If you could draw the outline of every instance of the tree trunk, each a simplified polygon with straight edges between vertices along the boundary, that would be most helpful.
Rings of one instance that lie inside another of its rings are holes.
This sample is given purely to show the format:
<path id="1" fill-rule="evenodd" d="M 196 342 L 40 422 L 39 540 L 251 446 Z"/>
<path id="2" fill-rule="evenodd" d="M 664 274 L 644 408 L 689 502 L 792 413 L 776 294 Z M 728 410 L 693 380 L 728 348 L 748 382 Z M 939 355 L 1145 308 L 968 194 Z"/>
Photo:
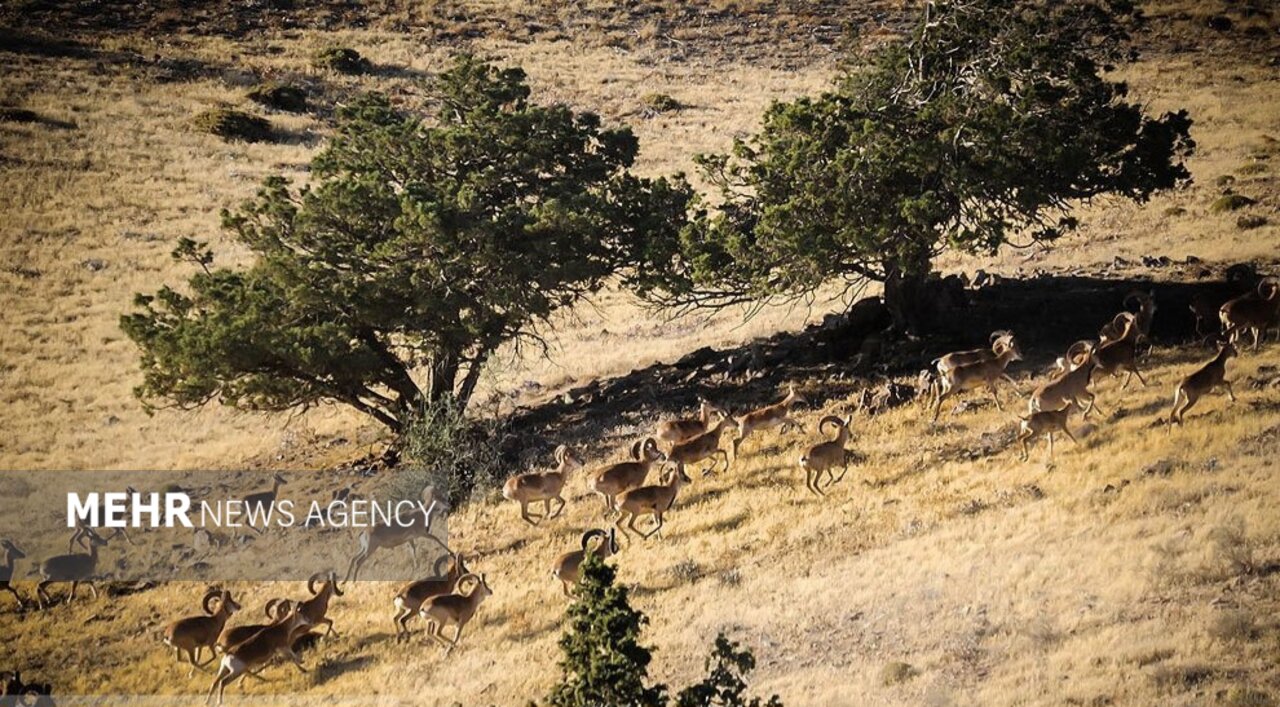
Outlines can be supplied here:
<path id="1" fill-rule="evenodd" d="M 918 335 L 930 330 L 934 312 L 934 304 L 930 298 L 928 280 L 931 269 L 929 258 L 914 258 L 903 262 L 887 263 L 885 267 L 884 298 L 885 304 L 893 319 L 894 325 L 900 332 L 913 335 Z"/>

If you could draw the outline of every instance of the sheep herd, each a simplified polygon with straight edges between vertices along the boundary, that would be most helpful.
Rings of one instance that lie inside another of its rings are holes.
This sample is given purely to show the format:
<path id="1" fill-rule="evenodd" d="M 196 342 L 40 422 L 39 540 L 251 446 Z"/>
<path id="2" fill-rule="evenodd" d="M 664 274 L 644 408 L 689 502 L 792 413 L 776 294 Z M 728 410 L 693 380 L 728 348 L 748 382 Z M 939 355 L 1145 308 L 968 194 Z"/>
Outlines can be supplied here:
<path id="1" fill-rule="evenodd" d="M 688 467 L 708 463 L 703 475 L 726 472 L 739 457 L 743 440 L 764 430 L 805 429 L 792 414 L 806 399 L 792 386 L 779 402 L 736 416 L 703 399 L 696 416 L 660 422 L 651 435 L 633 443 L 626 459 L 589 467 L 579 452 L 564 444 L 554 450 L 555 468 L 514 475 L 502 487 L 503 498 L 519 507 L 519 517 L 533 527 L 560 516 L 567 504 L 563 494 L 572 475 L 582 473 L 587 490 L 600 497 L 606 517 L 614 519 L 611 527 L 586 530 L 579 546 L 554 558 L 550 572 L 569 597 L 579 581 L 581 564 L 590 553 L 607 557 L 619 552 L 618 537 L 658 538 L 682 486 L 691 483 Z M 343 595 L 335 572 L 314 575 L 308 583 L 309 597 L 302 600 L 274 599 L 265 606 L 266 622 L 230 626 L 230 619 L 241 607 L 227 590 L 210 590 L 201 601 L 203 613 L 173 621 L 164 631 L 163 642 L 190 669 L 189 676 L 216 660 L 220 661 L 207 698 L 221 700 L 225 687 L 245 675 L 254 676 L 279 656 L 305 670 L 298 655 L 301 640 L 314 640 L 313 628 L 322 626 L 335 633 L 328 612 L 332 599 Z M 1076 342 L 1057 360 L 1055 372 L 1029 394 L 1027 411 L 1018 418 L 1016 441 L 1025 460 L 1034 441 L 1047 437 L 1051 459 L 1055 433 L 1076 441 L 1068 423 L 1072 413 L 1101 414 L 1091 385 L 1101 378 L 1124 375 L 1123 390 L 1134 377 L 1147 386 L 1139 365 L 1157 308 L 1152 292 L 1134 292 L 1125 299 L 1126 309 L 1107 322 L 1095 340 Z M 432 576 L 405 585 L 392 597 L 396 642 L 411 639 L 410 621 L 419 616 L 425 622 L 425 638 L 440 644 L 446 655 L 457 645 L 463 630 L 492 591 L 485 576 L 470 571 L 462 554 L 451 552 L 438 563 Z M 1182 424 L 1185 415 L 1205 394 L 1221 390 L 1235 400 L 1225 369 L 1244 335 L 1251 335 L 1254 349 L 1280 321 L 1280 281 L 1266 277 L 1255 290 L 1224 303 L 1219 310 L 1221 331 L 1213 337 L 1217 353 L 1176 384 L 1167 425 Z M 935 422 L 945 401 L 967 391 L 987 390 L 1001 410 L 999 385 L 1018 386 L 1006 369 L 1023 355 L 1013 332 L 993 332 L 990 347 L 950 353 L 935 359 L 924 378 Z M 805 449 L 796 462 L 808 491 L 819 498 L 843 478 L 855 454 L 847 448 L 852 418 L 825 414 L 816 429 L 824 438 Z M 14 561 L 23 555 L 10 541 L 3 542 L 9 574 L 0 573 L 0 589 L 17 594 L 9 582 Z M 391 546 L 403 538 L 362 539 L 365 558 L 369 544 Z M 107 542 L 89 530 L 90 553 Z M 655 467 L 661 470 L 656 483 L 646 483 Z M 354 562 L 347 580 L 353 579 L 360 563 Z M 454 626 L 452 638 L 441 633 L 446 626 Z"/>

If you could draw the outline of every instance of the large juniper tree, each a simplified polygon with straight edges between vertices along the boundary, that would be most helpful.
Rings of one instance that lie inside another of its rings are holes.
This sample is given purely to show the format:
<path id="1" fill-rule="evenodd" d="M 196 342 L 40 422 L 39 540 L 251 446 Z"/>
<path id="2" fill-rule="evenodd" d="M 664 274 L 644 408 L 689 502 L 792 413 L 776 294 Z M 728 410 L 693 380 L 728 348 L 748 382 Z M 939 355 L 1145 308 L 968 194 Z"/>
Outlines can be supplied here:
<path id="1" fill-rule="evenodd" d="M 136 393 L 149 404 L 195 407 L 213 400 L 250 410 L 283 410 L 334 401 L 350 405 L 398 432 L 415 409 L 448 398 L 465 405 L 475 388 L 482 366 L 501 343 L 532 337 L 557 309 L 571 305 L 612 279 L 643 292 L 670 263 L 690 193 L 682 180 L 641 179 L 628 172 L 639 146 L 629 129 L 603 127 L 597 115 L 531 103 L 524 72 L 464 57 L 428 85 L 422 111 L 400 110 L 380 95 L 367 96 L 339 110 L 337 134 L 312 162 L 310 184 L 298 189 L 281 177 L 268 178 L 255 199 L 222 216 L 224 228 L 254 256 L 247 268 L 214 268 L 206 245 L 187 238 L 174 254 L 200 267 L 183 289 L 166 288 L 137 298 L 139 310 L 122 318 L 123 330 L 141 347 L 144 378 Z"/>
<path id="2" fill-rule="evenodd" d="M 717 197 L 683 234 L 687 266 L 677 270 L 664 299 L 669 303 L 713 305 L 754 300 L 763 296 L 807 294 L 838 277 L 855 287 L 870 280 L 884 283 L 886 301 L 900 326 L 917 328 L 928 312 L 925 284 L 934 257 L 946 248 L 988 253 L 1009 242 L 1051 241 L 1077 225 L 1069 210 L 1074 203 L 1108 193 L 1140 201 L 1189 177 L 1181 159 L 1193 148 L 1185 111 L 1153 117 L 1127 96 L 1126 84 L 1106 78 L 1112 64 L 1133 58 L 1127 39 L 1139 17 L 1127 0 L 956 0 L 926 3 L 909 36 L 873 51 L 864 61 L 851 61 L 827 94 L 772 105 L 757 135 L 736 143 L 732 153 L 700 157 L 706 178 L 719 189 Z"/>

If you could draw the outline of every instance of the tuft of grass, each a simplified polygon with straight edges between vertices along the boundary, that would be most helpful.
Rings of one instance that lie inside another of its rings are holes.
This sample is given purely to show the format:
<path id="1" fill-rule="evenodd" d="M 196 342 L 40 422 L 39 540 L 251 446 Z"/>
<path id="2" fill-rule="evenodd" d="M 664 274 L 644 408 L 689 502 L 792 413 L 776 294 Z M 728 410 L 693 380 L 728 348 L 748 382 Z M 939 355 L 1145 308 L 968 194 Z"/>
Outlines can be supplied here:
<path id="1" fill-rule="evenodd" d="M 1181 217 L 1187 214 L 1187 209 L 1181 206 L 1172 206 L 1165 209 L 1163 213 L 1167 217 Z"/>
<path id="2" fill-rule="evenodd" d="M 1250 230 L 1264 226 L 1269 222 L 1265 216 L 1257 214 L 1242 214 L 1237 219 L 1236 223 L 1237 227 L 1243 230 Z"/>
<path id="3" fill-rule="evenodd" d="M 1208 635 L 1213 639 L 1227 643 L 1237 643 L 1255 640 L 1259 634 L 1258 627 L 1252 613 L 1242 610 L 1233 610 L 1220 613 L 1213 617 L 1207 628 Z"/>
<path id="4" fill-rule="evenodd" d="M 1214 181 L 1215 185 L 1220 188 L 1227 187 L 1235 183 L 1236 181 L 1236 176 L 1229 174 L 1225 174 L 1217 177 Z"/>
<path id="5" fill-rule="evenodd" d="M 269 140 L 271 136 L 271 126 L 269 121 L 264 118 L 234 109 L 218 108 L 205 111 L 197 115 L 193 121 L 193 126 L 199 131 L 215 135 L 228 140 L 242 140 L 248 142 L 259 142 Z"/>
<path id="6" fill-rule="evenodd" d="M 668 94 L 662 93 L 649 93 L 642 97 L 642 102 L 646 110 L 655 113 L 663 113 L 679 111 L 687 106 Z"/>
<path id="7" fill-rule="evenodd" d="M 335 71 L 346 74 L 360 74 L 365 72 L 369 65 L 367 60 L 357 51 L 348 47 L 327 47 L 316 52 L 312 58 L 312 66 L 319 69 Z"/>
<path id="8" fill-rule="evenodd" d="M 1227 692 L 1221 704 L 1225 707 L 1273 707 L 1277 704 L 1275 699 L 1268 692 L 1255 688 L 1243 686 L 1234 686 Z"/>
<path id="9" fill-rule="evenodd" d="M 683 560 L 671 566 L 668 573 L 679 583 L 691 583 L 697 580 L 701 575 L 701 566 L 696 562 L 692 560 Z"/>
<path id="10" fill-rule="evenodd" d="M 305 90 L 293 85 L 273 83 L 266 83 L 255 87 L 246 94 L 248 99 L 266 107 L 291 112 L 304 112 L 307 108 L 307 94 Z"/>
<path id="11" fill-rule="evenodd" d="M 1214 669 L 1207 665 L 1195 663 L 1176 665 L 1161 665 L 1152 670 L 1150 674 L 1151 679 L 1156 688 L 1162 692 L 1167 693 L 1186 691 L 1202 684 L 1212 678 L 1215 673 Z"/>
<path id="12" fill-rule="evenodd" d="M 1233 211 L 1255 204 L 1255 200 L 1249 197 L 1239 194 L 1232 193 L 1223 195 L 1214 201 L 1209 208 L 1210 212 L 1215 214 Z"/>
<path id="13" fill-rule="evenodd" d="M 1244 164 L 1237 168 L 1236 173 L 1240 175 L 1255 175 L 1265 173 L 1268 171 L 1268 167 L 1266 163 L 1261 161 L 1257 161 Z"/>
<path id="14" fill-rule="evenodd" d="M 920 671 L 912 665 L 908 663 L 900 661 L 894 661 L 885 665 L 880 674 L 880 681 L 882 685 L 887 687 L 903 683 L 912 679 L 919 675 Z"/>

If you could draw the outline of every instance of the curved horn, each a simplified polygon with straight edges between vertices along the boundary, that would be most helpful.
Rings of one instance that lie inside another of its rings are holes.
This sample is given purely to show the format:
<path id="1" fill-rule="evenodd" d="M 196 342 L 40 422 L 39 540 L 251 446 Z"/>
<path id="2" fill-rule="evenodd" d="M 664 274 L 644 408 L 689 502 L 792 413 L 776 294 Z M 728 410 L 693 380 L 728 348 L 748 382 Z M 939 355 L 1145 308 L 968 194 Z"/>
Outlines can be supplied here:
<path id="1" fill-rule="evenodd" d="M 344 594 L 339 585 L 336 570 L 330 568 L 327 579 L 331 586 L 334 594 L 337 596 L 343 596 Z"/>
<path id="2" fill-rule="evenodd" d="M 568 445 L 562 443 L 556 447 L 553 455 L 554 459 L 558 465 L 563 465 L 566 457 L 569 451 Z"/>
<path id="3" fill-rule="evenodd" d="M 1079 366 L 1089 360 L 1093 353 L 1095 348 L 1093 342 L 1085 340 L 1081 340 L 1071 345 L 1068 350 L 1066 357 L 1069 363 L 1075 366 Z"/>
<path id="4" fill-rule="evenodd" d="M 210 605 L 213 599 L 217 598 L 221 604 L 222 589 L 214 587 L 210 587 L 206 592 L 201 601 L 201 606 L 205 613 L 211 615 L 215 613 L 214 609 Z"/>
<path id="5" fill-rule="evenodd" d="M 320 571 L 315 573 L 308 578 L 307 583 L 307 591 L 313 595 L 317 595 L 319 592 L 315 589 L 315 584 L 317 580 L 327 579 L 327 573 L 324 571 Z"/>
<path id="6" fill-rule="evenodd" d="M 632 459 L 639 461 L 643 459 L 642 444 L 643 446 L 646 440 L 636 440 L 631 447 Z"/>
<path id="7" fill-rule="evenodd" d="M 617 531 L 616 527 L 610 527 L 608 537 L 609 554 L 615 554 L 620 550 L 617 542 Z"/>
<path id="8" fill-rule="evenodd" d="M 583 533 L 581 540 L 581 549 L 586 551 L 592 538 L 599 537 L 607 539 L 606 532 L 600 529 L 594 528 Z"/>
<path id="9" fill-rule="evenodd" d="M 1261 279 L 1258 284 L 1257 288 L 1260 296 L 1264 299 L 1269 301 L 1276 298 L 1280 293 L 1280 278 L 1273 276 L 1269 276 Z M 1268 285 L 1270 288 L 1270 295 L 1265 290 Z"/>
<path id="10" fill-rule="evenodd" d="M 838 429 L 847 425 L 845 420 L 835 415 L 826 415 L 819 421 L 818 428 L 820 432 L 826 424 L 830 423 L 836 425 Z"/>
<path id="11" fill-rule="evenodd" d="M 474 591 L 474 586 L 479 586 L 482 582 L 481 576 L 469 572 L 459 577 L 455 584 L 454 591 L 456 593 L 465 593 L 469 594 L 471 592 L 463 592 L 463 586 L 466 581 L 471 580 L 475 583 L 471 591 Z"/>
<path id="12" fill-rule="evenodd" d="M 287 607 L 289 603 L 289 599 L 279 598 L 274 598 L 267 601 L 264 608 L 265 615 L 272 620 L 276 620 L 282 615 L 281 611 Z"/>
<path id="13" fill-rule="evenodd" d="M 995 330 L 990 334 L 989 341 L 993 345 L 996 341 L 1012 335 L 1011 330 Z"/>
<path id="14" fill-rule="evenodd" d="M 1140 307 L 1144 300 L 1148 298 L 1147 294 L 1139 290 L 1132 290 L 1126 294 L 1122 302 L 1123 306 L 1128 307 L 1131 301 L 1136 301 Z"/>

